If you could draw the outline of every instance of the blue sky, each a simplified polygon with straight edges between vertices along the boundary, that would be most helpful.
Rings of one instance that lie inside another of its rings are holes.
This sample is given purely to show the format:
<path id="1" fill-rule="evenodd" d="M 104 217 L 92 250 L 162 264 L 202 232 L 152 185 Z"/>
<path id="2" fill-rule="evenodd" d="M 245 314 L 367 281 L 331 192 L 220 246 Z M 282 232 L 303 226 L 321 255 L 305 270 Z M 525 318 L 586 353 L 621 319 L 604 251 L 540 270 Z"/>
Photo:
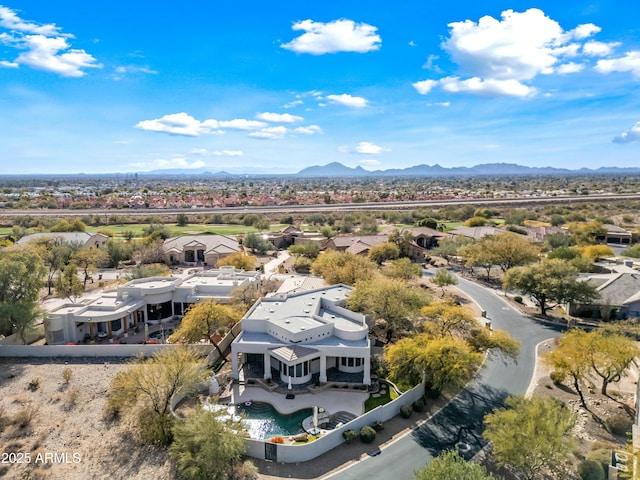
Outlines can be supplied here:
<path id="1" fill-rule="evenodd" d="M 322 2 L 318 1 L 234 2 L 195 0 L 179 6 L 174 2 L 102 2 L 42 0 L 0 1 L 0 174 L 139 172 L 174 168 L 242 173 L 294 173 L 307 166 L 336 162 L 373 170 L 435 163 L 448 167 L 500 162 L 572 168 L 640 165 L 640 2 L 634 0 L 511 1 L 435 2 L 430 0 Z"/>

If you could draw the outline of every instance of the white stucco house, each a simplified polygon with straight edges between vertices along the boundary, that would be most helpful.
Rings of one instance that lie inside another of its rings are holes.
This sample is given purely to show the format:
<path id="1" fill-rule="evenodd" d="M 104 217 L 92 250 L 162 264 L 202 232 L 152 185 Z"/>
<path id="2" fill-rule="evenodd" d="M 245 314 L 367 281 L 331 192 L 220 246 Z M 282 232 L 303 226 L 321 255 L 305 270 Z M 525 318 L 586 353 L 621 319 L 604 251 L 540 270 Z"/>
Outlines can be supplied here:
<path id="1" fill-rule="evenodd" d="M 190 305 L 209 299 L 225 302 L 229 299 L 233 290 L 244 285 L 260 283 L 260 273 L 256 271 L 247 272 L 230 267 L 221 268 L 198 272 L 184 277 L 152 277 L 133 280 L 113 290 L 103 292 L 99 297 L 79 303 L 67 303 L 49 312 L 44 324 L 47 343 L 53 345 L 99 338 L 112 339 L 136 330 L 145 324 L 156 324 L 182 317 Z"/>
<path id="2" fill-rule="evenodd" d="M 22 245 L 40 240 L 50 240 L 62 243 L 77 243 L 86 249 L 95 248 L 102 248 L 108 240 L 108 236 L 101 233 L 79 232 L 39 232 L 23 236 L 17 242 L 18 245 Z"/>
<path id="3" fill-rule="evenodd" d="M 371 350 L 368 336 L 369 328 L 365 316 L 343 307 L 353 288 L 340 284 L 312 290 L 296 292 L 288 295 L 262 298 L 243 316 L 241 332 L 231 345 L 232 357 L 232 377 L 239 381 L 241 372 L 246 376 L 260 376 L 266 380 L 271 379 L 293 385 L 300 385 L 311 381 L 326 382 L 338 377 L 348 377 L 348 381 L 371 385 L 370 364 Z"/>

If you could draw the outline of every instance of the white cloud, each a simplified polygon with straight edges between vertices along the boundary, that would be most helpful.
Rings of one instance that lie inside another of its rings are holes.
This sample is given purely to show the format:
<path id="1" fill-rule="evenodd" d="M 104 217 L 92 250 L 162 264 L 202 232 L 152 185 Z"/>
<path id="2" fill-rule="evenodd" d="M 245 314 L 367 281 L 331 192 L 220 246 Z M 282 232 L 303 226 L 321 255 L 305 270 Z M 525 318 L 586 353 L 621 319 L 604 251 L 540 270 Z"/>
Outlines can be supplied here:
<path id="1" fill-rule="evenodd" d="M 580 25 L 571 31 L 569 32 L 572 37 L 579 40 L 587 38 L 601 31 L 601 27 L 598 26 L 591 23 L 587 23 L 589 24 L 584 24 Z"/>
<path id="2" fill-rule="evenodd" d="M 165 169 L 193 169 L 205 167 L 206 163 L 202 160 L 190 161 L 181 155 L 177 155 L 169 159 L 158 159 L 148 162 L 138 162 L 130 164 L 133 168 L 148 170 Z"/>
<path id="3" fill-rule="evenodd" d="M 292 29 L 298 31 L 305 31 L 302 35 L 283 45 L 280 47 L 299 53 L 306 53 L 317 55 L 340 52 L 351 52 L 364 53 L 381 49 L 381 40 L 376 27 L 363 23 L 356 23 L 352 20 L 346 19 L 337 20 L 327 23 L 318 22 L 308 19 L 293 24 Z"/>
<path id="4" fill-rule="evenodd" d="M 259 121 L 243 119 L 234 119 L 227 121 L 219 121 L 219 127 L 239 130 L 254 130 L 266 127 L 266 123 Z"/>
<path id="5" fill-rule="evenodd" d="M 201 122 L 188 114 L 181 112 L 182 113 L 169 114 L 157 119 L 141 121 L 135 127 L 143 130 L 161 132 L 175 135 L 192 136 L 198 136 L 209 133 L 214 133 L 215 129 L 219 128 L 219 122 L 212 119 Z"/>
<path id="6" fill-rule="evenodd" d="M 159 73 L 155 70 L 154 70 L 147 66 L 139 66 L 130 65 L 126 66 L 117 66 L 111 77 L 115 80 L 120 80 L 128 74 L 137 74 L 135 73 L 149 74 L 154 75 Z"/>
<path id="7" fill-rule="evenodd" d="M 566 74 L 577 73 L 583 70 L 584 68 L 584 64 L 580 64 L 572 62 L 568 62 L 568 63 L 560 65 L 557 68 L 557 72 L 560 74 Z"/>
<path id="8" fill-rule="evenodd" d="M 0 66 L 7 68 L 18 68 L 18 63 L 6 61 L 0 61 Z"/>
<path id="9" fill-rule="evenodd" d="M 74 35 L 61 33 L 60 28 L 53 24 L 47 24 L 41 25 L 20 19 L 13 10 L 0 6 L 0 26 L 8 29 L 10 33 L 0 33 L 0 42 L 21 51 L 17 58 L 13 62 L 3 61 L 3 66 L 26 65 L 36 69 L 47 71 L 66 77 L 80 77 L 85 75 L 85 69 L 102 67 L 93 56 L 82 49 L 72 49 L 68 41 Z"/>
<path id="10" fill-rule="evenodd" d="M 607 48 L 611 49 L 616 45 L 590 41 L 581 46 L 581 41 L 599 32 L 601 28 L 593 24 L 583 24 L 567 32 L 555 21 L 536 8 L 531 8 L 523 12 L 508 10 L 503 11 L 499 20 L 486 15 L 476 22 L 469 20 L 449 23 L 450 34 L 442 45 L 465 76 L 451 76 L 439 79 L 423 80 L 412 84 L 420 94 L 426 94 L 438 86 L 448 92 L 478 94 L 476 95 L 526 97 L 536 94 L 538 90 L 527 84 L 539 75 L 575 73 L 585 67 L 578 62 L 566 62 L 567 58 L 579 57 L 581 50 L 585 54 L 595 55 L 597 51 L 604 52 Z"/>
<path id="11" fill-rule="evenodd" d="M 616 47 L 620 46 L 620 42 L 610 42 L 608 43 L 596 41 L 588 41 L 583 45 L 582 49 L 583 53 L 589 56 L 597 56 L 601 57 L 610 55 Z"/>
<path id="12" fill-rule="evenodd" d="M 339 104 L 350 107 L 357 108 L 361 108 L 366 107 L 368 102 L 365 98 L 361 97 L 352 96 L 347 94 L 341 94 L 339 95 L 329 95 L 325 98 L 329 100 L 333 103 Z"/>
<path id="13" fill-rule="evenodd" d="M 383 152 L 391 151 L 390 149 L 384 148 L 380 146 L 374 144 L 370 142 L 363 141 L 358 144 L 355 148 L 355 152 L 361 154 L 368 154 L 377 155 Z"/>
<path id="14" fill-rule="evenodd" d="M 634 77 L 640 79 L 640 51 L 629 51 L 622 57 L 611 59 L 602 59 L 598 61 L 595 67 L 595 70 L 601 73 L 606 74 L 614 72 L 632 72 Z"/>
<path id="15" fill-rule="evenodd" d="M 9 30 L 32 34 L 38 34 L 50 36 L 58 35 L 60 30 L 55 24 L 47 24 L 41 25 L 23 20 L 16 15 L 16 12 L 6 7 L 0 5 L 0 26 Z"/>
<path id="16" fill-rule="evenodd" d="M 249 136 L 254 138 L 263 139 L 281 139 L 285 136 L 288 131 L 287 127 L 281 126 L 276 126 L 274 127 L 268 127 L 264 128 L 257 132 L 250 133 Z"/>
<path id="17" fill-rule="evenodd" d="M 292 133 L 297 134 L 308 135 L 319 134 L 323 133 L 322 129 L 317 125 L 308 125 L 310 126 L 305 126 L 296 128 L 292 130 Z"/>
<path id="18" fill-rule="evenodd" d="M 237 150 L 220 150 L 212 151 L 202 148 L 191 149 L 190 153 L 193 154 L 203 156 L 218 156 L 235 157 L 242 156 L 245 154 L 241 151 Z"/>
<path id="19" fill-rule="evenodd" d="M 293 123 L 304 120 L 302 119 L 304 118 L 297 116 L 286 113 L 284 114 L 280 114 L 268 112 L 263 113 L 259 114 L 255 117 L 264 121 L 274 123 Z"/>
<path id="20" fill-rule="evenodd" d="M 293 108 L 304 103 L 302 100 L 296 100 L 289 102 L 281 107 L 283 108 L 288 109 L 290 108 Z"/>
<path id="21" fill-rule="evenodd" d="M 640 142 L 640 122 L 638 122 L 628 130 L 623 132 L 618 136 L 613 139 L 613 143 L 623 143 Z"/>
<path id="22" fill-rule="evenodd" d="M 436 102 L 428 104 L 428 106 L 446 107 L 450 107 L 451 103 L 448 101 L 444 102 Z"/>
<path id="23" fill-rule="evenodd" d="M 488 79 L 484 80 L 477 77 L 461 80 L 456 77 L 447 77 L 440 80 L 441 87 L 446 91 L 452 93 L 467 93 L 476 94 L 484 96 L 502 96 L 525 97 L 535 94 L 536 90 L 516 80 L 510 79 L 504 80 Z"/>
<path id="24" fill-rule="evenodd" d="M 429 80 L 425 80 L 413 83 L 412 86 L 421 94 L 426 94 L 430 92 L 433 88 L 439 84 L 439 80 L 433 80 L 427 79 Z"/>

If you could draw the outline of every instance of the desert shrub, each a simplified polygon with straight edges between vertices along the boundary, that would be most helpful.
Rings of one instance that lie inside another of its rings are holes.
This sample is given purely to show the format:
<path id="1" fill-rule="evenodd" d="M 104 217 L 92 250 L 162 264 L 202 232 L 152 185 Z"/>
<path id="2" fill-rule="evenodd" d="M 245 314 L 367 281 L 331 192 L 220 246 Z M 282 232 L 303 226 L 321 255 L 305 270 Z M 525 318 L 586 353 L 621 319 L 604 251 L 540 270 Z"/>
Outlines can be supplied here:
<path id="1" fill-rule="evenodd" d="M 365 426 L 360 429 L 359 437 L 360 435 L 360 440 L 364 443 L 370 443 L 374 441 L 376 435 L 376 431 L 371 427 L 369 426 Z"/>
<path id="2" fill-rule="evenodd" d="M 513 300 L 518 303 L 521 304 L 523 303 L 523 299 L 522 296 L 518 295 L 517 295 L 513 297 Z"/>
<path id="3" fill-rule="evenodd" d="M 343 432 L 342 435 L 347 444 L 349 444 L 357 435 L 357 433 L 352 429 L 350 429 Z"/>
<path id="4" fill-rule="evenodd" d="M 236 480 L 258 480 L 258 469 L 251 461 L 247 460 L 241 463 L 237 463 L 231 467 L 231 471 L 228 477 Z"/>
<path id="5" fill-rule="evenodd" d="M 281 436 L 273 436 L 269 441 L 269 442 L 277 444 L 283 444 L 284 442 L 284 438 Z"/>
<path id="6" fill-rule="evenodd" d="M 598 461 L 592 460 L 585 460 L 580 463 L 578 467 L 578 471 L 579 475 L 582 480 L 605 480 L 605 474 L 604 470 L 602 466 Z"/>
<path id="7" fill-rule="evenodd" d="M 13 424 L 22 429 L 26 428 L 30 425 L 37 415 L 38 411 L 36 407 L 32 405 L 26 405 L 17 411 L 13 419 Z"/>
<path id="8" fill-rule="evenodd" d="M 74 387 L 67 391 L 67 392 L 64 399 L 64 408 L 68 410 L 72 409 L 77 403 L 78 398 L 80 393 L 80 390 Z"/>
<path id="9" fill-rule="evenodd" d="M 0 433 L 4 431 L 4 428 L 8 425 L 9 421 L 6 415 L 5 407 L 0 405 Z"/>
<path id="10" fill-rule="evenodd" d="M 553 383 L 557 385 L 557 384 L 561 384 L 565 379 L 566 375 L 564 373 L 556 371 L 552 371 L 550 374 L 550 378 Z"/>
<path id="11" fill-rule="evenodd" d="M 71 383 L 70 382 L 73 376 L 73 370 L 70 368 L 68 367 L 64 369 L 62 373 L 62 377 L 65 384 Z"/>
<path id="12" fill-rule="evenodd" d="M 603 467 L 603 471 L 607 471 L 611 458 L 611 449 L 615 446 L 611 444 L 602 444 L 602 442 L 594 442 L 591 451 L 587 454 L 585 459 L 597 462 Z"/>
<path id="13" fill-rule="evenodd" d="M 414 411 L 419 412 L 423 412 L 425 407 L 425 403 L 424 400 L 420 399 L 419 399 L 414 402 L 413 401 L 412 407 Z"/>
<path id="14" fill-rule="evenodd" d="M 612 433 L 618 435 L 624 435 L 629 433 L 631 429 L 632 424 L 632 420 L 627 414 L 621 413 L 617 413 L 608 418 L 607 418 L 605 422 L 608 430 Z"/>
<path id="15" fill-rule="evenodd" d="M 34 377 L 29 381 L 28 388 L 29 390 L 34 391 L 38 390 L 38 389 L 40 385 L 40 378 L 38 377 Z"/>
<path id="16" fill-rule="evenodd" d="M 413 409 L 411 405 L 403 405 L 400 409 L 400 415 L 404 418 L 408 418 L 412 415 Z"/>
<path id="17" fill-rule="evenodd" d="M 384 429 L 384 427 L 383 422 L 379 421 L 375 421 L 371 426 L 376 432 L 378 432 Z"/>
<path id="18" fill-rule="evenodd" d="M 173 439 L 172 430 L 174 419 L 171 414 L 167 414 L 159 415 L 147 408 L 143 408 L 138 415 L 138 432 L 140 440 L 145 444 L 150 445 L 169 445 Z"/>

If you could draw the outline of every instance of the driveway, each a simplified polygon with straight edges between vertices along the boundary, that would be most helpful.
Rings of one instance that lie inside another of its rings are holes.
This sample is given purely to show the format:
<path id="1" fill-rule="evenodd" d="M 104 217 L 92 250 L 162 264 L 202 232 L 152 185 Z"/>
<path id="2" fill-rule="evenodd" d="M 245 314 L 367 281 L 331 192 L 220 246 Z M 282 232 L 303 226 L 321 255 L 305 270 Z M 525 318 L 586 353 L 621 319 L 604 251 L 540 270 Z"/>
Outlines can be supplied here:
<path id="1" fill-rule="evenodd" d="M 541 325 L 523 316 L 492 291 L 459 277 L 458 288 L 477 302 L 481 309 L 485 310 L 494 328 L 503 329 L 522 342 L 517 363 L 503 361 L 500 357 L 490 353 L 484 369 L 461 393 L 428 421 L 381 450 L 379 455 L 367 458 L 324 478 L 329 479 L 381 479 L 409 480 L 414 478 L 414 472 L 426 464 L 435 456 L 447 449 L 457 449 L 465 458 L 470 459 L 485 445 L 482 436 L 484 415 L 502 404 L 507 396 L 526 392 L 533 376 L 536 362 L 536 345 L 542 341 L 559 336 L 560 332 L 552 327 Z"/>

